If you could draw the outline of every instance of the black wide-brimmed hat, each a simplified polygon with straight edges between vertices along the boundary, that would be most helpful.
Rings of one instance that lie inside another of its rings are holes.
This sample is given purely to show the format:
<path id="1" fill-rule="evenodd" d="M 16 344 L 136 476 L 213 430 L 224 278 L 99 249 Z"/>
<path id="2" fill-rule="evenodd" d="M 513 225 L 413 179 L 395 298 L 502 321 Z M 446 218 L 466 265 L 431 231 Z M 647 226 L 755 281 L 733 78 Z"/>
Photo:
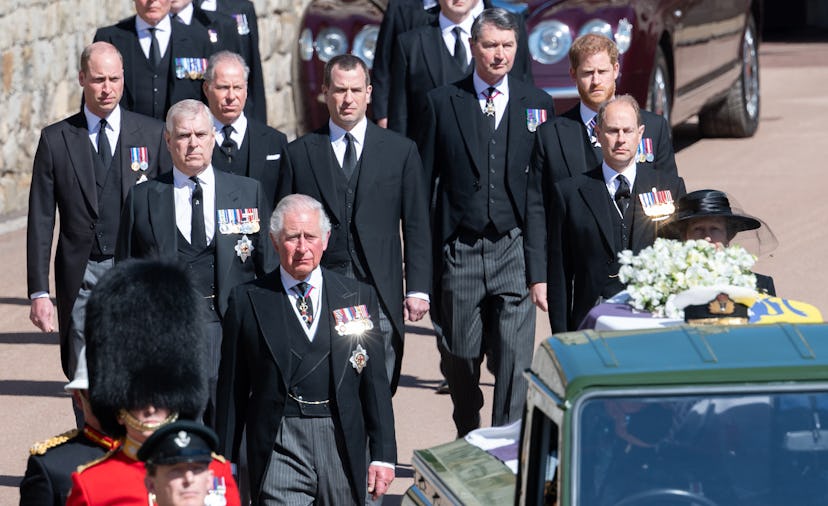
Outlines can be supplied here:
<path id="1" fill-rule="evenodd" d="M 763 225 L 759 220 L 743 213 L 739 210 L 733 208 L 726 193 L 718 190 L 706 189 L 691 192 L 680 198 L 676 204 L 676 211 L 664 230 L 666 235 L 678 238 L 682 226 L 692 219 L 710 217 L 721 217 L 727 220 L 729 231 L 733 233 L 757 229 Z"/>

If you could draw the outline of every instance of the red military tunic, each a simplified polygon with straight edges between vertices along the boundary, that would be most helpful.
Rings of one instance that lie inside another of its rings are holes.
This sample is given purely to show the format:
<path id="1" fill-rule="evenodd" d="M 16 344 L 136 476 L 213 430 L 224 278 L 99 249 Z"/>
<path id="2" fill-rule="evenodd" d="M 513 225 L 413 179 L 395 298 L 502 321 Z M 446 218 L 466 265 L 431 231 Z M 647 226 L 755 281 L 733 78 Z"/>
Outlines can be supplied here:
<path id="1" fill-rule="evenodd" d="M 69 506 L 153 506 L 144 483 L 145 471 L 145 464 L 134 457 L 138 445 L 127 439 L 122 447 L 109 453 L 99 460 L 85 466 L 81 466 L 77 472 L 72 473 L 72 489 L 65 505 Z M 228 506 L 240 506 L 239 492 L 231 471 L 231 465 L 221 457 L 215 455 L 209 467 L 217 479 L 223 478 L 226 489 L 225 496 Z"/>

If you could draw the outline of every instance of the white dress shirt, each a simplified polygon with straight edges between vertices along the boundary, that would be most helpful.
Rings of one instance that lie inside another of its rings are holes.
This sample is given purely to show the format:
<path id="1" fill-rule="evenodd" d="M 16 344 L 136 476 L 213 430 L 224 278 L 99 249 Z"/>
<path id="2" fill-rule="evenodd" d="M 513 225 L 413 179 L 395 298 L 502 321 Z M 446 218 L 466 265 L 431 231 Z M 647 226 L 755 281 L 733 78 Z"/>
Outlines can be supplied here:
<path id="1" fill-rule="evenodd" d="M 206 11 L 216 11 L 217 9 L 217 0 L 203 0 L 200 5 L 201 9 L 205 10 Z"/>
<path id="2" fill-rule="evenodd" d="M 189 3 L 176 14 L 180 21 L 175 22 L 182 22 L 187 25 L 191 25 L 193 16 L 194 8 L 192 3 Z M 172 17 L 173 12 L 170 12 Z"/>
<path id="3" fill-rule="evenodd" d="M 169 16 L 164 16 L 154 28 L 156 28 L 155 35 L 158 42 L 161 57 L 163 58 L 168 48 L 171 35 L 171 21 Z M 135 25 L 139 40 L 140 45 L 145 57 L 150 58 L 151 35 L 148 29 L 153 27 L 137 15 L 135 18 Z"/>
<path id="4" fill-rule="evenodd" d="M 455 42 L 456 38 L 453 31 L 455 27 L 459 27 L 462 31 L 461 40 L 465 48 L 467 60 L 467 64 L 470 64 L 472 57 L 469 39 L 471 32 L 471 27 L 475 18 L 473 15 L 468 15 L 460 24 L 455 24 L 450 20 L 441 12 L 438 17 L 440 29 L 441 29 L 443 40 L 450 54 L 454 57 Z"/>
<path id="5" fill-rule="evenodd" d="M 236 146 L 241 147 L 247 129 L 248 121 L 243 111 L 240 116 L 232 123 L 233 131 L 230 138 L 236 143 Z M 220 147 L 224 140 L 223 128 L 225 126 L 213 116 L 213 123 L 216 135 L 216 144 Z"/>
<path id="6" fill-rule="evenodd" d="M 115 151 L 121 127 L 121 114 L 120 107 L 116 106 L 110 114 L 105 118 L 107 122 L 105 133 L 111 149 L 113 158 L 116 156 Z M 87 123 L 88 135 L 94 149 L 97 153 L 97 138 L 100 127 L 100 118 L 88 110 L 88 106 L 84 105 L 83 110 Z"/>
<path id="7" fill-rule="evenodd" d="M 347 131 L 338 126 L 331 120 L 329 120 L 330 139 L 333 150 L 339 165 L 342 166 L 346 148 L 346 144 L 344 136 Z M 367 126 L 367 120 L 364 116 L 361 121 L 356 124 L 350 131 L 354 139 L 353 143 L 355 151 L 356 159 L 360 161 L 364 143 Z"/>
<path id="8" fill-rule="evenodd" d="M 196 184 L 174 166 L 173 170 L 174 182 L 174 195 L 176 223 L 178 229 L 187 241 L 191 243 L 192 194 Z M 216 214 L 215 203 L 215 175 L 211 164 L 197 176 L 203 194 L 202 207 L 204 218 L 207 245 L 212 241 L 215 231 L 215 218 Z"/>
<path id="9" fill-rule="evenodd" d="M 307 278 L 300 280 L 295 279 L 291 276 L 280 266 L 280 275 L 282 284 L 289 298 L 294 313 L 306 335 L 311 343 L 313 341 L 320 319 L 321 297 L 323 281 L 321 268 L 317 266 L 310 274 Z M 313 313 L 312 327 L 308 327 L 302 319 L 299 311 L 296 306 L 296 302 L 299 297 L 297 290 L 293 288 L 301 282 L 309 283 L 310 287 L 308 295 L 310 297 Z"/>
<path id="10" fill-rule="evenodd" d="M 630 165 L 626 167 L 623 171 L 619 172 L 607 165 L 606 162 L 602 162 L 602 170 L 605 183 L 610 196 L 614 201 L 614 196 L 620 184 L 617 176 L 622 175 L 627 179 L 629 185 L 632 199 L 634 195 L 632 193 L 636 176 L 636 163 L 634 159 Z"/>
<path id="11" fill-rule="evenodd" d="M 498 127 L 508 104 L 509 97 L 508 74 L 493 86 L 497 92 L 494 98 L 495 110 L 495 128 Z M 485 112 L 489 85 L 480 78 L 475 70 L 473 76 L 473 80 L 474 86 L 481 109 Z"/>

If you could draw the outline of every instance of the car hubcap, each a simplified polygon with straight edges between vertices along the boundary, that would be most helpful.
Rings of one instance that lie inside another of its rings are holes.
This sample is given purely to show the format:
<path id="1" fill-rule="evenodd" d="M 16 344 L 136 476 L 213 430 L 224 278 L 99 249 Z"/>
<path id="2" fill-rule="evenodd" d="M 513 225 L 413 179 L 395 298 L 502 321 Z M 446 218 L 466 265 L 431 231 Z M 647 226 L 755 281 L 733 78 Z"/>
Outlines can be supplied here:
<path id="1" fill-rule="evenodd" d="M 756 47 L 754 37 L 752 31 L 748 28 L 745 34 L 743 46 L 743 85 L 744 101 L 747 115 L 751 120 L 755 120 L 758 114 L 759 102 L 759 91 L 758 58 L 756 52 Z"/>

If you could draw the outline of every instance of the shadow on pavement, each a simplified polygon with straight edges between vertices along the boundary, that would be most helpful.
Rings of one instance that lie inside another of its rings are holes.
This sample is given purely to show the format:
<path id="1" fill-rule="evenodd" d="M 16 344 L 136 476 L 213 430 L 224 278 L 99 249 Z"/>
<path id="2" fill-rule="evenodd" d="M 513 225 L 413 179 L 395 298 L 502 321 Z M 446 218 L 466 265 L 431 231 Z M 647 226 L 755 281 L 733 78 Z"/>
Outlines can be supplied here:
<path id="1" fill-rule="evenodd" d="M 22 480 L 22 476 L 16 476 L 0 475 L 0 486 L 13 487 L 17 488 Z"/>
<path id="2" fill-rule="evenodd" d="M 64 391 L 65 382 L 51 381 L 10 380 L 0 380 L 0 396 L 32 396 L 45 397 L 70 398 L 69 394 Z"/>
<path id="3" fill-rule="evenodd" d="M 25 306 L 29 306 L 31 302 L 30 299 L 25 298 L 13 297 L 0 297 L 0 304 L 17 305 Z"/>
<path id="4" fill-rule="evenodd" d="M 435 390 L 442 380 L 438 379 L 433 379 L 425 380 L 415 376 L 404 374 L 400 374 L 399 387 L 428 389 Z"/>
<path id="5" fill-rule="evenodd" d="M 405 325 L 405 334 L 413 334 L 429 336 L 434 336 L 434 330 L 430 327 L 424 327 L 409 325 Z"/>
<path id="6" fill-rule="evenodd" d="M 58 333 L 29 332 L 27 333 L 0 333 L 0 344 L 36 344 L 57 345 L 59 340 Z"/>

